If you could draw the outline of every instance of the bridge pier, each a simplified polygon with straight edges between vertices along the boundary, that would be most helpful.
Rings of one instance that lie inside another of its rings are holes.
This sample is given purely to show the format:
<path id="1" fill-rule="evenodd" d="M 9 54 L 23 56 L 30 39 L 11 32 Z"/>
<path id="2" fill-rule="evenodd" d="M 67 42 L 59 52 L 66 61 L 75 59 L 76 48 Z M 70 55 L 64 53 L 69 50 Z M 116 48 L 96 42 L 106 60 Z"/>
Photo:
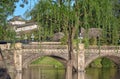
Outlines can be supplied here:
<path id="1" fill-rule="evenodd" d="M 84 72 L 85 70 L 85 57 L 84 52 L 85 54 L 84 44 L 79 44 L 79 49 L 77 57 L 78 68 L 78 72 Z"/>
<path id="2" fill-rule="evenodd" d="M 17 72 L 22 72 L 22 52 L 21 48 L 22 44 L 20 43 L 18 43 L 14 46 L 18 46 L 19 44 L 19 47 L 14 47 L 17 49 L 15 50 L 14 51 L 14 59 L 15 67 Z"/>

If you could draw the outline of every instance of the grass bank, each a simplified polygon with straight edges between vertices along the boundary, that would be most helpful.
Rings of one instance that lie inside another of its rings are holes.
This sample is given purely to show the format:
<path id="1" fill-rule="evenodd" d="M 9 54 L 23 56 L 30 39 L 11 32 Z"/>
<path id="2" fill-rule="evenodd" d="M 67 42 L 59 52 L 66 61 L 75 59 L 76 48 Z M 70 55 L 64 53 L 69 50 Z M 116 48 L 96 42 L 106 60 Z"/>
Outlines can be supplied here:
<path id="1" fill-rule="evenodd" d="M 35 65 L 46 66 L 51 66 L 60 68 L 64 68 L 64 65 L 57 60 L 51 57 L 44 56 L 44 57 L 39 58 L 31 63 L 31 65 Z"/>

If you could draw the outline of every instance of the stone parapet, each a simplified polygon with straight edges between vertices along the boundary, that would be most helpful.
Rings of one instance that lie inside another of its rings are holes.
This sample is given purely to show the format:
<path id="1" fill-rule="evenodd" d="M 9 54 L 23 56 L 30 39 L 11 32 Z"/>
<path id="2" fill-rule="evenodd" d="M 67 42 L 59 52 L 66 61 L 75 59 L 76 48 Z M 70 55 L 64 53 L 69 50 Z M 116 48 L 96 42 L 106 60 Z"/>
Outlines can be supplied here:
<path id="1" fill-rule="evenodd" d="M 22 45 L 22 48 L 25 49 L 67 49 L 67 45 L 33 45 L 27 44 L 29 45 L 25 44 L 27 45 Z"/>
<path id="2" fill-rule="evenodd" d="M 39 44 L 42 45 L 60 45 L 62 43 L 60 42 L 31 42 L 28 44 L 39 45 Z"/>
<path id="3" fill-rule="evenodd" d="M 0 44 L 0 46 L 1 50 L 10 49 L 11 44 L 9 43 L 5 44 Z"/>

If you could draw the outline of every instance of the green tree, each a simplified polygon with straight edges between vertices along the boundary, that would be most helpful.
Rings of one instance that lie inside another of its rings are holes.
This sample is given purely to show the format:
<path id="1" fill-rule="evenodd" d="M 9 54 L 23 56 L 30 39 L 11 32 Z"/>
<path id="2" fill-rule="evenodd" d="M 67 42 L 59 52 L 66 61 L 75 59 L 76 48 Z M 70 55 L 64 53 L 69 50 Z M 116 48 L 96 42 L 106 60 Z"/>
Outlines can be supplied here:
<path id="1" fill-rule="evenodd" d="M 39 30 L 40 30 L 41 34 L 43 31 L 44 35 L 45 36 L 54 33 L 57 31 L 64 32 L 67 38 L 68 38 L 67 43 L 68 41 L 68 45 L 69 59 L 68 63 L 70 67 L 70 68 L 72 72 L 73 67 L 72 60 L 74 59 L 73 48 L 73 39 L 77 39 L 78 37 L 79 31 L 80 33 L 80 28 L 83 27 L 87 30 L 92 27 L 101 28 L 103 31 L 102 37 L 106 43 L 116 44 L 116 40 L 118 39 L 118 23 L 116 22 L 117 20 L 113 13 L 114 13 L 114 1 L 112 0 L 40 0 L 35 6 L 35 7 L 26 14 L 29 16 L 31 16 L 31 18 L 33 21 L 37 21 L 40 26 Z M 85 44 L 88 45 L 89 45 L 89 38 L 88 33 L 86 33 L 85 38 Z M 100 41 L 99 42 L 100 44 Z"/>
<path id="2" fill-rule="evenodd" d="M 7 37 L 9 38 L 8 36 L 10 36 L 10 34 L 13 35 L 13 31 L 9 31 L 7 29 L 10 26 L 7 25 L 7 18 L 8 18 L 8 16 L 12 15 L 16 7 L 16 5 L 15 5 L 17 2 L 21 1 L 21 0 L 0 0 L 0 40 L 4 40 L 7 39 Z M 27 4 L 28 2 L 27 0 L 22 0 L 23 1 L 23 4 L 22 5 Z M 21 6 L 22 7 L 22 6 Z M 8 26 L 8 27 L 7 26 Z M 9 34 L 9 35 L 8 35 Z"/>
<path id="3" fill-rule="evenodd" d="M 101 63 L 103 68 L 111 68 L 109 67 L 114 68 L 115 66 L 115 65 L 111 60 L 106 58 L 102 58 L 102 59 Z"/>
<path id="4" fill-rule="evenodd" d="M 10 41 L 15 39 L 15 36 L 16 34 L 14 30 L 9 28 L 4 28 L 2 25 L 0 28 L 0 40 L 3 40 Z"/>

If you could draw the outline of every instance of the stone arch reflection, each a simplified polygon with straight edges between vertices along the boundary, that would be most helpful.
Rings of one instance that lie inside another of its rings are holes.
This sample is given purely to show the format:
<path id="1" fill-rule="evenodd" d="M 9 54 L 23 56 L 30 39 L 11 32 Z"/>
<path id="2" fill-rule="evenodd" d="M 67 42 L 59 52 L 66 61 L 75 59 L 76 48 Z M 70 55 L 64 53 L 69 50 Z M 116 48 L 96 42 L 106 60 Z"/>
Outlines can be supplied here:
<path id="1" fill-rule="evenodd" d="M 62 75 L 65 75 L 65 67 L 63 63 L 61 62 L 66 61 L 61 58 L 54 56 L 42 56 L 38 58 L 33 60 L 34 61 L 31 61 L 27 69 L 23 69 L 23 72 L 26 72 L 28 74 L 25 74 L 30 76 L 24 76 L 24 79 L 31 79 L 29 78 L 34 79 L 51 79 L 49 78 L 54 79 L 64 79 L 64 76 Z M 38 63 L 38 62 L 40 59 L 40 63 L 38 64 L 37 65 L 36 62 Z"/>

